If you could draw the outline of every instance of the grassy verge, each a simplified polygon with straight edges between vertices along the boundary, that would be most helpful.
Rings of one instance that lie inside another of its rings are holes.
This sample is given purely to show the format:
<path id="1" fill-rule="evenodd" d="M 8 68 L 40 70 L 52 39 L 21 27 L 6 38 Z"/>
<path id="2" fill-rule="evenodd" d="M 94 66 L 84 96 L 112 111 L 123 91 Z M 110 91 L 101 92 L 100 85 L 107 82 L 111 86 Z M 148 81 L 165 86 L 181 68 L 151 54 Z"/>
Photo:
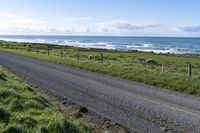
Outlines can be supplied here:
<path id="1" fill-rule="evenodd" d="M 149 53 L 133 51 L 126 52 L 114 51 L 110 51 L 102 50 L 104 51 L 97 50 L 93 50 L 61 46 L 57 46 L 41 44 L 20 43 L 8 42 L 0 41 L 0 50 L 22 55 L 40 59 L 61 64 L 68 65 L 79 68 L 111 75 L 125 79 L 135 81 L 141 82 L 152 85 L 183 92 L 200 95 L 200 55 L 181 55 L 159 54 Z M 188 64 L 192 64 L 192 76 L 188 78 Z M 103 53 L 103 64 L 102 61 L 102 57 L 100 53 Z M 151 62 L 147 65 L 146 61 L 150 61 Z"/>
<path id="2" fill-rule="evenodd" d="M 37 93 L 31 88 L 26 84 L 23 83 L 11 74 L 1 67 L 0 68 L 0 132 L 5 133 L 31 133 L 29 132 L 38 133 L 58 133 L 56 132 L 63 133 L 86 133 L 88 129 L 84 125 L 78 122 L 73 121 L 72 118 L 65 116 L 63 113 L 59 112 L 57 107 L 48 100 L 41 95 Z"/>

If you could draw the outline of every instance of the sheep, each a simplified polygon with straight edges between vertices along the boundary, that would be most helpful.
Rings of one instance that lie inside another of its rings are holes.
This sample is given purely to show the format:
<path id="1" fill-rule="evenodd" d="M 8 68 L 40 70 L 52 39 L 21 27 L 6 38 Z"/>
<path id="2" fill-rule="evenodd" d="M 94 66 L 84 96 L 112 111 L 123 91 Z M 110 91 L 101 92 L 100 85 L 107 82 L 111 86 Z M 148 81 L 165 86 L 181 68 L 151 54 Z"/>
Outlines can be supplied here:
<path id="1" fill-rule="evenodd" d="M 147 59 L 146 62 L 146 64 L 157 64 L 157 62 L 155 60 L 151 59 Z"/>
<path id="2" fill-rule="evenodd" d="M 145 58 L 143 57 L 138 57 L 138 60 L 141 62 L 145 62 Z"/>
<path id="3" fill-rule="evenodd" d="M 89 55 L 88 58 L 90 60 L 94 59 L 93 58 L 93 55 Z"/>

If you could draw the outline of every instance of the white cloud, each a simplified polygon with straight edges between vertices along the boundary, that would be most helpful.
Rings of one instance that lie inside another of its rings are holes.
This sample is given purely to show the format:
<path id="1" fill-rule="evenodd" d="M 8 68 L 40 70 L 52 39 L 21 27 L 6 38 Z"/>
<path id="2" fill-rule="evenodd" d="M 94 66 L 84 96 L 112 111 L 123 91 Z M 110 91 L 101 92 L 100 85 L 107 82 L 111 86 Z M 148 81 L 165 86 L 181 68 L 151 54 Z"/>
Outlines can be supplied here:
<path id="1" fill-rule="evenodd" d="M 46 22 L 39 20 L 28 18 L 18 18 L 17 20 L 16 18 L 16 22 L 20 24 L 43 24 Z"/>
<path id="2" fill-rule="evenodd" d="M 72 21 L 83 21 L 92 20 L 92 17 L 68 17 L 65 19 Z"/>
<path id="3" fill-rule="evenodd" d="M 0 14 L 0 33 L 3 34 L 8 34 L 6 33 L 11 34 L 20 33 L 24 34 L 22 33 L 27 33 L 40 32 L 42 31 L 41 27 L 43 27 L 46 23 L 45 21 L 36 19 L 29 17 L 22 16 L 10 14 Z"/>
<path id="4" fill-rule="evenodd" d="M 72 28 L 68 27 L 70 28 L 62 27 L 61 28 L 55 27 L 49 27 L 41 26 L 43 27 L 37 26 L 20 26 L 12 25 L 9 25 L 5 26 L 0 26 L 0 33 L 4 33 L 19 34 L 67 34 L 84 33 L 88 33 L 91 31 L 88 29 L 80 28 L 78 29 Z"/>
<path id="5" fill-rule="evenodd" d="M 63 34 L 87 33 L 91 32 L 89 28 L 81 28 L 85 26 L 81 24 L 83 23 L 80 23 L 81 26 L 75 26 L 79 23 L 77 23 L 73 26 L 68 25 L 66 19 L 62 19 L 64 20 L 60 22 L 62 23 L 52 24 L 55 22 L 43 21 L 45 20 L 36 19 L 29 17 L 22 16 L 10 14 L 0 14 L 0 33 L 3 34 Z M 72 17 L 68 18 L 68 19 L 76 21 L 83 20 L 88 20 L 93 19 L 90 17 Z M 68 23 L 71 24 L 71 23 L 72 22 Z"/>
<path id="6" fill-rule="evenodd" d="M 200 24 L 182 25 L 178 26 L 162 25 L 158 23 L 152 22 L 137 22 L 118 20 L 108 21 L 102 22 L 100 23 L 99 21 L 95 20 L 94 21 L 92 17 L 68 17 L 66 18 L 62 17 L 62 19 L 56 18 L 58 19 L 52 18 L 54 19 L 48 18 L 47 20 L 43 20 L 31 17 L 17 15 L 9 14 L 1 14 L 0 12 L 0 34 L 69 34 L 78 35 L 76 34 L 83 35 L 138 35 L 156 35 L 161 36 L 159 35 L 176 36 L 185 36 L 194 35 L 199 36 L 200 28 Z M 88 21 L 91 20 L 93 21 Z"/>
<path id="7" fill-rule="evenodd" d="M 179 26 L 175 28 L 175 31 L 188 32 L 200 32 L 200 24 L 194 24 L 190 25 L 185 25 Z"/>
<path id="8" fill-rule="evenodd" d="M 156 28 L 160 27 L 160 24 L 154 23 L 137 23 L 122 21 L 107 21 L 109 22 L 104 22 L 99 24 L 99 27 L 100 31 L 105 32 L 109 32 L 116 31 L 114 32 L 119 31 L 117 32 L 124 31 L 130 31 L 128 32 L 133 31 L 131 32 L 138 31 L 142 31 L 154 28 Z"/>
<path id="9" fill-rule="evenodd" d="M 58 23 L 56 26 L 52 26 L 52 24 L 50 23 L 43 23 L 45 22 L 40 20 L 29 18 L 22 17 L 20 16 L 8 15 L 5 17 L 13 19 L 9 21 L 8 20 L 7 18 L 7 23 L 0 24 L 0 33 L 23 34 L 32 34 L 30 33 L 37 34 L 99 34 L 103 35 L 104 34 L 108 35 L 131 34 L 142 34 L 151 29 L 159 27 L 161 25 L 154 23 L 140 23 L 142 24 L 128 22 L 122 21 L 112 21 L 100 23 L 99 24 L 91 23 L 90 23 L 88 27 L 88 23 L 82 23 L 82 22 L 71 25 L 71 26 L 66 23 L 61 25 L 60 27 Z M 70 18 L 76 20 L 80 20 L 80 18 Z M 81 18 L 84 19 L 90 19 L 88 18 Z M 65 23 L 64 19 L 62 23 Z"/>
<path id="10" fill-rule="evenodd" d="M 45 21 L 32 18 L 28 17 L 15 15 L 11 14 L 0 14 L 0 22 L 1 26 L 3 24 L 23 25 L 32 25 L 45 24 Z"/>
<path id="11" fill-rule="evenodd" d="M 9 14 L 0 14 L 0 34 L 69 34 L 78 35 L 76 34 L 83 35 L 137 35 L 158 35 L 173 34 L 177 35 L 190 34 L 200 31 L 200 25 L 192 25 L 178 26 L 172 30 L 169 26 L 165 25 L 160 25 L 159 23 L 149 22 L 143 22 L 139 23 L 129 21 L 117 20 L 101 22 L 101 23 L 97 21 L 88 21 L 94 19 L 90 17 L 71 17 L 59 19 L 59 21 L 55 21 L 58 19 L 48 20 L 42 20 L 31 17 Z"/>

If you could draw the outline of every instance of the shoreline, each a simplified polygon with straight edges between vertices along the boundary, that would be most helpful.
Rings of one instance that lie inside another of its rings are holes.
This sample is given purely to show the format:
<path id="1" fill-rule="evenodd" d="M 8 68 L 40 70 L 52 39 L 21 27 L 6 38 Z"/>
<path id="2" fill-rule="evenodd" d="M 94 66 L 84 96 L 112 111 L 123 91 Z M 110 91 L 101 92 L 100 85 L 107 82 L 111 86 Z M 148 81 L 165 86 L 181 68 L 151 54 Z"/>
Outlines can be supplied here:
<path id="1" fill-rule="evenodd" d="M 83 48 L 90 49 L 88 48 L 95 49 L 104 49 L 118 51 L 133 51 L 152 52 L 158 54 L 178 54 L 182 55 L 184 54 L 191 55 L 191 54 L 195 55 L 199 55 L 200 53 L 200 39 L 196 38 L 172 37 L 131 37 L 127 36 L 123 37 L 119 36 L 114 37 L 112 36 L 50 36 L 46 35 L 42 36 L 38 35 L 30 35 L 26 36 L 21 35 L 17 36 L 13 35 L 14 36 L 2 36 L 2 38 L 0 34 L 0 40 L 10 41 L 15 42 L 38 43 L 42 43 L 54 45 L 64 45 Z"/>
<path id="2" fill-rule="evenodd" d="M 102 52 L 111 52 L 126 53 L 136 53 L 134 52 L 141 53 L 145 53 L 157 55 L 175 56 L 188 57 L 193 57 L 195 56 L 200 57 L 200 54 L 192 54 L 186 53 L 188 54 L 172 53 L 158 53 L 151 51 L 152 52 L 147 51 L 133 50 L 121 50 L 109 49 L 93 48 L 89 48 L 79 47 L 68 45 L 63 45 L 47 43 L 42 43 L 26 42 L 22 42 L 12 41 L 8 41 L 0 40 L 0 41 L 13 43 L 30 45 L 32 46 L 37 45 L 46 46 L 50 48 L 56 48 L 60 49 L 65 48 L 73 48 L 77 49 L 81 51 L 87 51 Z"/>

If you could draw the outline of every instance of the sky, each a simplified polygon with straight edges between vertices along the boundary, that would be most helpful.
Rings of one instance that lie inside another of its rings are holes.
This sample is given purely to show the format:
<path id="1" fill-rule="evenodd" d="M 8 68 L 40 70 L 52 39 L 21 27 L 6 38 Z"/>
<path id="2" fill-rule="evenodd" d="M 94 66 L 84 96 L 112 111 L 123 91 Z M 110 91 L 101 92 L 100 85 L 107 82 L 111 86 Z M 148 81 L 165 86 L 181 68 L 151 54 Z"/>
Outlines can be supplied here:
<path id="1" fill-rule="evenodd" d="M 86 35 L 121 36 L 165 36 L 196 37 L 200 37 L 200 0 L 0 0 L 0 34 L 25 35 Z"/>

